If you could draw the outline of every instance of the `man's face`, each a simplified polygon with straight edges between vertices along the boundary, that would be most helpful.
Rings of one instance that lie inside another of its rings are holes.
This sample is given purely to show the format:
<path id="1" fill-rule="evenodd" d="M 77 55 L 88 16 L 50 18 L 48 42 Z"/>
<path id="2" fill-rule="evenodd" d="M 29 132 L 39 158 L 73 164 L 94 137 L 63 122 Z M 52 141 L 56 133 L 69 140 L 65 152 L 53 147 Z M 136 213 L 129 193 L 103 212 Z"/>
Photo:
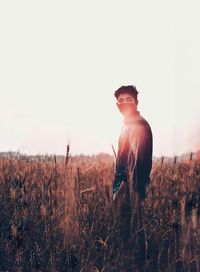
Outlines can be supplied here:
<path id="1" fill-rule="evenodd" d="M 137 103 L 134 97 L 130 94 L 126 93 L 121 93 L 123 94 L 120 94 L 117 100 L 116 106 L 117 105 L 121 113 L 126 117 L 127 117 L 133 114 L 137 111 Z"/>

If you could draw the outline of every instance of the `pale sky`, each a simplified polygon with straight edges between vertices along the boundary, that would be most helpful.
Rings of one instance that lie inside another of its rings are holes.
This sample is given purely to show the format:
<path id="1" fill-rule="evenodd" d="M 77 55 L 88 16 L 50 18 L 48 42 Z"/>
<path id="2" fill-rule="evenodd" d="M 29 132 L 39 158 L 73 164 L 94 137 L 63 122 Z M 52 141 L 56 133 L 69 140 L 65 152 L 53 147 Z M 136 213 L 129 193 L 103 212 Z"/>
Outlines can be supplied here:
<path id="1" fill-rule="evenodd" d="M 90 154 L 105 152 L 112 154 L 111 143 L 117 150 L 117 144 L 122 122 L 122 115 L 118 110 L 115 103 L 114 91 L 121 86 L 135 84 L 139 92 L 139 98 L 138 110 L 151 126 L 153 134 L 153 156 L 181 154 L 200 148 L 200 109 L 199 105 L 200 97 L 200 38 L 199 34 L 200 20 L 199 11 L 200 6 L 199 1 L 163 1 L 159 0 L 145 1 L 90 0 L 78 1 L 33 1 L 0 1 L 0 151 L 19 151 L 29 154 L 47 153 L 65 154 L 66 144 L 70 141 L 72 155 L 83 153 Z"/>

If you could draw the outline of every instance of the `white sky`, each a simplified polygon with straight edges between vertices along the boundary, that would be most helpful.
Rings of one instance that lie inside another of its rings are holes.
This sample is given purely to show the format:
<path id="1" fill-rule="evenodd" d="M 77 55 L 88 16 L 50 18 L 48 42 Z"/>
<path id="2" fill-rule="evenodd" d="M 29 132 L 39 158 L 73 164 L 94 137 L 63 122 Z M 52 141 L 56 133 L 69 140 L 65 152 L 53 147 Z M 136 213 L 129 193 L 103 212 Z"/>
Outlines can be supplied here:
<path id="1" fill-rule="evenodd" d="M 163 1 L 159 0 L 145 1 L 140 0 L 136 1 L 93 1 L 43 1 L 0 1 L 0 147 L 0 151 L 16 150 L 30 154 L 45 153 L 64 154 L 68 141 L 70 140 L 72 154 L 106 152 L 112 154 L 111 143 L 117 150 L 117 143 L 121 127 L 122 117 L 115 104 L 114 91 L 122 85 L 135 84 L 139 92 L 139 102 L 138 109 L 143 117 L 149 122 L 152 128 L 154 144 L 153 155 L 172 155 L 195 150 L 200 147 L 200 126 L 199 122 L 200 110 L 199 104 L 200 98 L 200 42 L 199 29 L 200 23 L 199 10 L 200 6 L 199 1 Z"/>

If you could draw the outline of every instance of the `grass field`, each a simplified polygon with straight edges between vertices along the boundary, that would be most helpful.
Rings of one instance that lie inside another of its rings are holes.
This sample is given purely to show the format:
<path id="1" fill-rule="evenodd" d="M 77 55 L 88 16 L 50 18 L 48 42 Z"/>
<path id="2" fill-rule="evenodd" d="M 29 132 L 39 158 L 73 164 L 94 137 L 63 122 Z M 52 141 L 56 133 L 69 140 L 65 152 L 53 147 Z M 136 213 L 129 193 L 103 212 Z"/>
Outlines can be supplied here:
<path id="1" fill-rule="evenodd" d="M 10 154 L 0 156 L 0 271 L 107 271 L 111 272 L 118 271 L 140 271 L 135 262 L 134 255 L 128 254 L 121 246 L 119 237 L 115 228 L 111 190 L 115 166 L 115 161 L 114 157 L 104 154 L 93 156 L 86 156 L 82 155 L 71 157 L 68 153 L 67 157 L 45 156 L 28 157 L 20 154 Z M 145 245 L 146 256 L 145 261 L 145 271 L 200 271 L 200 234 L 199 225 L 200 203 L 200 159 L 192 156 L 185 160 L 175 159 L 169 162 L 162 158 L 154 161 L 151 176 L 151 183 L 148 190 L 144 213 Z"/>

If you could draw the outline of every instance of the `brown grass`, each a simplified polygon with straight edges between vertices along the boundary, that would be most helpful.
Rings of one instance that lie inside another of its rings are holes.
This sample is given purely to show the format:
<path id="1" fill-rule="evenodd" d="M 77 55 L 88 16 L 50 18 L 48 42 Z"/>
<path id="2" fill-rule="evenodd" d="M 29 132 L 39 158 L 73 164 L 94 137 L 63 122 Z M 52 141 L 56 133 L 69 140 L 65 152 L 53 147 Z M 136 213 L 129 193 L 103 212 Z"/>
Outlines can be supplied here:
<path id="1" fill-rule="evenodd" d="M 112 271 L 140 271 L 135 262 L 134 250 L 129 254 L 121 245 L 118 232 L 115 228 L 111 191 L 115 165 L 115 157 L 102 154 L 95 156 L 78 156 L 70 157 L 68 148 L 64 159 L 54 156 L 40 156 L 33 158 L 18 154 L 17 156 L 11 155 L 0 158 L 0 208 L 1 212 L 0 223 L 0 271 Z M 151 183 L 149 187 L 144 212 L 145 246 L 146 253 L 145 262 L 145 271 L 200 271 L 200 237 L 199 224 L 200 202 L 200 161 L 190 156 L 189 161 L 180 161 L 176 158 L 170 163 L 161 158 L 161 161 L 154 162 L 151 174 Z"/>

